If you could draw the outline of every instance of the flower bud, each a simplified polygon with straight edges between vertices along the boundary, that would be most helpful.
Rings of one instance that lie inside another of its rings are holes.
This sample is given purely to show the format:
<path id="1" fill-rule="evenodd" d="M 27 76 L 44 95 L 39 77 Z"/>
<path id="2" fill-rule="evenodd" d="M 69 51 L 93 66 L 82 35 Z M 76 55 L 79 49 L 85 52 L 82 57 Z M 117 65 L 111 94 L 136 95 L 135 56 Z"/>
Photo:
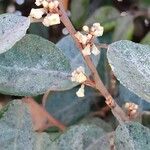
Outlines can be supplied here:
<path id="1" fill-rule="evenodd" d="M 84 35 L 78 31 L 79 32 L 76 32 L 75 36 L 79 41 L 81 43 L 84 45 L 87 43 L 87 39 L 88 40 L 86 35 Z"/>
<path id="2" fill-rule="evenodd" d="M 55 6 L 54 2 L 51 2 L 48 4 L 49 10 L 53 10 Z"/>
<path id="3" fill-rule="evenodd" d="M 82 27 L 83 31 L 88 32 L 89 32 L 89 27 L 85 25 L 85 26 Z"/>
<path id="4" fill-rule="evenodd" d="M 44 8 L 48 8 L 49 4 L 46 0 L 43 0 L 42 4 Z"/>
<path id="5" fill-rule="evenodd" d="M 96 56 L 100 54 L 100 52 L 96 46 L 95 45 L 94 43 L 92 46 L 92 54 L 94 54 Z"/>
<path id="6" fill-rule="evenodd" d="M 45 12 L 43 8 L 39 8 L 41 9 L 31 9 L 30 16 L 34 18 L 38 19 L 42 18 L 42 16 Z"/>
<path id="7" fill-rule="evenodd" d="M 91 48 L 89 43 L 82 51 L 82 52 L 84 56 L 91 55 Z"/>
<path id="8" fill-rule="evenodd" d="M 84 93 L 85 89 L 84 91 L 85 86 L 82 84 L 78 91 L 76 93 L 77 96 L 80 97 L 84 97 L 85 96 Z"/>

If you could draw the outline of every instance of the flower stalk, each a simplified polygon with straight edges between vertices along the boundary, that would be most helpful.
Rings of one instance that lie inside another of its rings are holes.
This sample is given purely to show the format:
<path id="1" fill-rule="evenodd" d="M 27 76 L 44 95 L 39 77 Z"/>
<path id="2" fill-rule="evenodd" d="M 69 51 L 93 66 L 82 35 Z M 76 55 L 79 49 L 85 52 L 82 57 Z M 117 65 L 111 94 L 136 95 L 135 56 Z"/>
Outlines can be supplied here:
<path id="1" fill-rule="evenodd" d="M 61 21 L 65 26 L 69 32 L 76 44 L 76 45 L 80 51 L 83 57 L 93 76 L 95 83 L 95 88 L 99 91 L 101 95 L 105 97 L 106 101 L 105 101 L 108 106 L 110 107 L 112 112 L 119 122 L 121 123 L 129 120 L 129 118 L 116 102 L 110 94 L 102 82 L 102 80 L 100 78 L 95 66 L 90 57 L 91 56 L 85 55 L 87 56 L 83 55 L 82 50 L 84 49 L 83 45 L 79 42 L 75 36 L 76 32 L 76 31 L 68 17 L 65 11 L 61 0 L 59 2 L 59 12 L 58 10 L 60 17 Z"/>

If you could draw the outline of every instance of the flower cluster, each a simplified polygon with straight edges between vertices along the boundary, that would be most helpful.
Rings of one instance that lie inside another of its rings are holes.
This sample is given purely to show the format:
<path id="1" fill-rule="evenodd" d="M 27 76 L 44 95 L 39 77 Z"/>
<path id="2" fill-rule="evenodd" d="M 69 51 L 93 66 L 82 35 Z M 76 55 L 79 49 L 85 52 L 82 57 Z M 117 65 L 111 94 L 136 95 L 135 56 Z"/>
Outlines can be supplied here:
<path id="1" fill-rule="evenodd" d="M 84 56 L 91 55 L 91 53 L 95 55 L 98 55 L 100 52 L 93 42 L 94 38 L 98 37 L 103 35 L 104 28 L 99 24 L 101 23 L 94 23 L 90 29 L 88 26 L 83 26 L 83 28 L 82 28 L 85 33 L 86 34 L 82 34 L 82 33 L 78 31 L 79 32 L 76 32 L 75 36 L 78 40 L 84 47 L 84 50 L 83 48 L 82 52 Z"/>
<path id="2" fill-rule="evenodd" d="M 87 79 L 87 77 L 86 77 L 84 68 L 81 66 L 79 67 L 75 70 L 72 72 L 71 81 L 81 83 L 85 82 Z M 80 89 L 76 92 L 76 95 L 79 97 L 84 97 L 84 84 L 82 84 Z"/>
<path id="3" fill-rule="evenodd" d="M 125 109 L 129 111 L 130 113 L 130 115 L 135 115 L 137 113 L 138 109 L 138 105 L 137 105 L 133 103 L 126 103 L 125 105 Z"/>
<path id="4" fill-rule="evenodd" d="M 57 0 L 52 1 L 46 0 L 36 0 L 35 4 L 38 6 L 42 6 L 44 8 L 33 9 L 31 10 L 30 15 L 32 17 L 36 19 L 40 19 L 44 16 L 42 15 L 47 15 L 44 18 L 42 23 L 46 26 L 48 27 L 53 25 L 60 24 L 60 17 L 58 13 L 58 9 L 59 3 Z"/>
<path id="5" fill-rule="evenodd" d="M 71 81 L 81 83 L 85 82 L 87 79 L 87 77 L 86 77 L 84 68 L 81 66 L 79 67 L 75 70 L 73 71 L 71 75 L 72 75 L 71 80 Z"/>

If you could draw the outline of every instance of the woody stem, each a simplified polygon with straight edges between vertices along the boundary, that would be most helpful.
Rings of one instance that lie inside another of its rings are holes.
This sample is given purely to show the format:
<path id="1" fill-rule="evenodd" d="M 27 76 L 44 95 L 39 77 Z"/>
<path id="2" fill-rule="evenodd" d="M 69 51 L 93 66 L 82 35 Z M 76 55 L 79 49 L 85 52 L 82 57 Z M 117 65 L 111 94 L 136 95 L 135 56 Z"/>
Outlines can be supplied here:
<path id="1" fill-rule="evenodd" d="M 126 121 L 130 120 L 129 119 L 129 118 L 120 107 L 115 101 L 106 88 L 102 82 L 102 80 L 100 78 L 95 66 L 90 57 L 91 56 L 86 56 L 82 55 L 87 65 L 88 66 L 90 70 L 93 75 L 95 83 L 96 88 L 101 94 L 102 95 L 105 97 L 106 101 L 105 101 L 108 106 L 110 107 L 112 112 L 117 119 L 120 123 Z M 83 48 L 82 46 L 76 38 L 75 35 L 76 31 L 68 17 L 65 11 L 61 0 L 60 0 L 59 9 L 60 18 L 62 22 L 65 26 L 69 32 L 73 39 L 76 45 L 80 51 L 81 53 L 82 54 L 82 50 Z"/>

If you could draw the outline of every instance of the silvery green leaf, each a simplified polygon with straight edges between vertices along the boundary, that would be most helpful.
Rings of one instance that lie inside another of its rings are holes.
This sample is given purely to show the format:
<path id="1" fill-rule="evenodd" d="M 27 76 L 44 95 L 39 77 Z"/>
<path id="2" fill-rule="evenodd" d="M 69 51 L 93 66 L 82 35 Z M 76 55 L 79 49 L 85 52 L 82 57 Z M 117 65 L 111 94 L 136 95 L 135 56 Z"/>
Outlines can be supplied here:
<path id="1" fill-rule="evenodd" d="M 8 106 L 7 105 L 8 109 L 0 120 L 0 144 L 1 150 L 13 150 L 11 149 L 18 150 L 49 150 L 51 145 L 52 145 L 52 141 L 49 139 L 49 135 L 45 133 L 37 133 L 33 131 L 32 126 L 32 121 L 30 113 L 27 105 L 20 100 L 14 100 Z"/>
<path id="2" fill-rule="evenodd" d="M 111 149 L 110 142 L 110 138 L 108 134 L 104 134 L 104 135 L 94 141 L 92 141 L 94 142 L 90 144 L 85 150 L 110 150 Z"/>
<path id="3" fill-rule="evenodd" d="M 46 107 L 47 111 L 64 124 L 67 125 L 73 124 L 74 123 L 84 116 L 89 113 L 92 100 L 93 102 L 95 98 L 95 96 L 94 94 L 96 94 L 95 91 L 89 88 L 85 88 L 85 97 L 81 98 L 77 97 L 76 92 L 78 91 L 79 87 L 75 87 L 75 88 L 66 91 L 58 92 L 51 92 L 46 102 Z"/>
<path id="4" fill-rule="evenodd" d="M 18 42 L 8 51 L 7 52 L 0 55 L 0 92 L 4 94 L 13 95 L 25 96 L 26 95 L 38 95 L 43 93 L 47 90 L 50 89 L 56 91 L 60 90 L 64 90 L 72 88 L 74 85 L 71 81 L 70 79 L 71 69 L 70 63 L 67 57 L 52 43 L 51 42 L 40 37 L 35 35 L 27 35 L 24 37 Z"/>
<path id="5" fill-rule="evenodd" d="M 79 122 L 79 124 L 90 125 L 94 125 L 103 129 L 104 131 L 109 132 L 113 131 L 113 129 L 111 125 L 103 120 L 97 117 L 89 116 L 85 117 Z"/>
<path id="6" fill-rule="evenodd" d="M 123 85 L 136 94 L 143 99 L 144 99 L 149 102 L 150 102 L 150 46 L 148 45 L 144 45 L 135 43 L 130 41 L 124 40 L 116 42 L 115 42 L 109 45 L 108 48 L 107 56 L 112 69 L 114 73 L 117 78 Z"/>
<path id="7" fill-rule="evenodd" d="M 65 132 L 67 133 L 62 134 L 58 140 L 56 141 L 57 145 L 57 150 L 84 150 L 98 138 L 104 135 L 105 133 L 102 129 L 97 127 L 93 125 L 74 125 L 76 126 L 72 126 L 68 131 Z"/>
<path id="8" fill-rule="evenodd" d="M 30 22 L 29 18 L 21 16 L 20 16 L 13 14 L 7 14 L 9 13 L 0 15 L 0 53 L 3 53 L 10 49 L 13 45 L 24 37 L 26 33 L 26 30 L 29 28 Z"/>
<path id="9" fill-rule="evenodd" d="M 115 132 L 115 145 L 117 150 L 149 150 L 150 148 L 150 129 L 147 128 L 143 126 L 139 123 L 129 122 L 130 123 L 125 123 L 121 125 L 118 126 Z"/>

